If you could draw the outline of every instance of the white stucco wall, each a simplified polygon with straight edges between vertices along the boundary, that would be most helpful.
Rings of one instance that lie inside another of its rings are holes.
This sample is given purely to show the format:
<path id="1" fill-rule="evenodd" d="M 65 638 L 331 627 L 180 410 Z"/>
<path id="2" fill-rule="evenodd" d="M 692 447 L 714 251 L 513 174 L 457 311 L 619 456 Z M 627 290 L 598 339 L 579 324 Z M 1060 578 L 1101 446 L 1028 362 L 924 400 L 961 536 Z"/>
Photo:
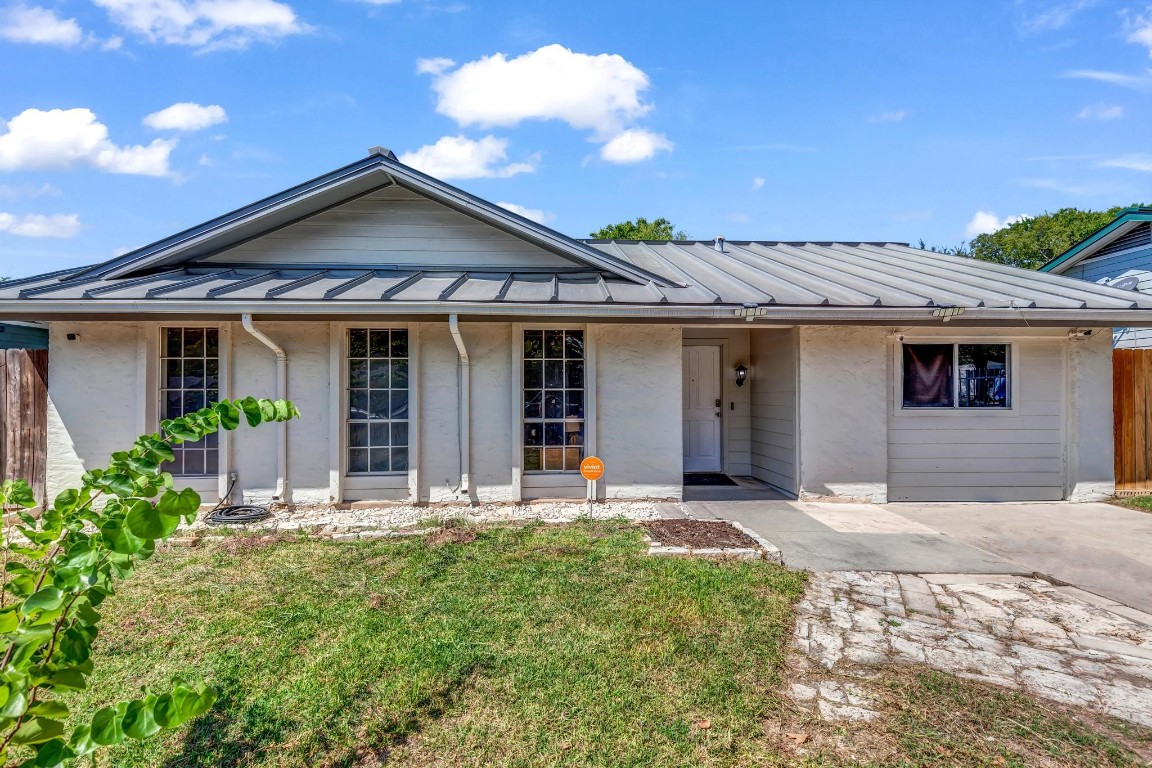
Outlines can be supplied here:
<path id="1" fill-rule="evenodd" d="M 1103 499 L 1115 494 L 1113 420 L 1112 335 L 1109 329 L 1097 329 L 1089 339 L 1068 341 L 1068 359 L 1069 409 L 1067 435 L 1067 498 L 1076 501 L 1090 501 Z"/>
<path id="2" fill-rule="evenodd" d="M 596 352 L 597 454 L 605 464 L 605 475 L 597 491 L 608 498 L 680 498 L 682 490 L 682 334 L 680 326 L 621 324 L 594 326 Z"/>
<path id="3" fill-rule="evenodd" d="M 89 323 L 64 322 L 50 324 L 50 345 L 48 387 L 46 490 L 50 500 L 63 489 L 77 485 L 84 470 L 106 466 L 111 452 L 129 449 L 143 425 L 138 398 L 142 375 L 137 366 L 138 329 L 136 323 Z M 77 341 L 66 340 L 67 333 L 79 334 Z"/>
<path id="4" fill-rule="evenodd" d="M 800 498 L 828 496 L 863 498 L 876 502 L 887 501 L 887 328 L 831 326 L 812 326 L 798 328 L 799 358 L 800 443 Z"/>

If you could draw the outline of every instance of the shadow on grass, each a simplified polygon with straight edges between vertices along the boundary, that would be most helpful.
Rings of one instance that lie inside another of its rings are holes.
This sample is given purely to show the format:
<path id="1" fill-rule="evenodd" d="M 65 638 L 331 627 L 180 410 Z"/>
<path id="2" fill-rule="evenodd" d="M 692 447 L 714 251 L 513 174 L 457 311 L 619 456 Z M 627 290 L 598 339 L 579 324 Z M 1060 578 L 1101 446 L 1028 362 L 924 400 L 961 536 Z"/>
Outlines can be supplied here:
<path id="1" fill-rule="evenodd" d="M 181 743 L 180 750 L 162 763 L 160 768 L 192 768 L 196 766 L 213 766 L 217 768 L 235 768 L 252 764 L 252 756 L 272 750 L 285 749 L 286 742 L 299 741 L 299 724 L 278 716 L 257 697 L 249 701 L 242 700 L 245 692 L 239 681 L 231 679 L 217 685 L 218 699 L 209 712 L 192 722 Z M 392 749 L 404 744 L 423 729 L 425 725 L 444 716 L 465 690 L 473 685 L 485 663 L 477 662 L 461 668 L 447 680 L 411 703 L 407 709 L 376 723 L 366 723 L 360 736 L 361 744 L 349 755 L 349 744 L 336 742 L 329 737 L 330 728 L 322 727 L 306 741 L 312 741 L 312 750 L 328 757 L 315 763 L 304 755 L 287 756 L 286 764 L 337 766 L 354 766 L 371 757 L 384 762 Z"/>

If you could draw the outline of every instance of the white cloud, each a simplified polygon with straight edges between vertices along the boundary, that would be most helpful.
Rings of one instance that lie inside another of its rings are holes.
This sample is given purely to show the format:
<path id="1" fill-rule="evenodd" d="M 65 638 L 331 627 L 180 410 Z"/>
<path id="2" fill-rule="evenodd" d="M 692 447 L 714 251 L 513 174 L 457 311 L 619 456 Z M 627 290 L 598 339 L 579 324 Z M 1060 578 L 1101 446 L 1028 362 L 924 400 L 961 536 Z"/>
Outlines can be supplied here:
<path id="1" fill-rule="evenodd" d="M 1133 75 L 1108 71 L 1094 70 L 1073 70 L 1063 74 L 1062 78 L 1087 79 L 1111 84 L 1142 91 L 1152 89 L 1152 69 L 1142 75 Z"/>
<path id="2" fill-rule="evenodd" d="M 1148 50 L 1150 58 L 1152 55 L 1152 5 L 1146 11 L 1146 15 L 1139 15 L 1132 18 L 1126 19 L 1129 33 L 1127 41 L 1145 46 Z"/>
<path id="3" fill-rule="evenodd" d="M 117 146 L 108 137 L 108 128 L 98 121 L 91 110 L 84 108 L 46 110 L 28 109 L 7 122 L 6 132 L 0 133 L 0 170 L 66 170 L 79 166 L 87 166 L 111 173 L 156 176 L 167 176 L 171 174 L 168 163 L 170 154 L 177 142 L 173 140 L 158 139 L 147 145 Z"/>
<path id="4" fill-rule="evenodd" d="M 25 237 L 40 238 L 48 237 L 55 238 L 70 238 L 79 233 L 81 227 L 78 214 L 53 214 L 49 215 L 35 214 L 15 214 L 0 212 L 0 232 L 4 232 Z"/>
<path id="5" fill-rule="evenodd" d="M 1077 119 L 1092 119 L 1105 121 L 1119 119 L 1123 117 L 1125 112 L 1124 107 L 1119 105 L 1109 105 L 1102 103 L 1096 103 L 1084 107 L 1077 115 Z"/>
<path id="6" fill-rule="evenodd" d="M 1068 24 L 1076 13 L 1096 4 L 1096 0 L 1075 0 L 1071 2 L 1046 4 L 1043 10 L 1025 19 L 1022 24 L 1024 31 L 1030 33 L 1036 33 L 1054 31 L 1062 28 Z"/>
<path id="7" fill-rule="evenodd" d="M 66 47 L 78 45 L 84 40 L 83 31 L 74 18 L 62 19 L 51 9 L 19 4 L 0 12 L 0 37 L 14 42 L 55 45 Z"/>
<path id="8" fill-rule="evenodd" d="M 143 119 L 143 125 L 158 130 L 193 131 L 199 130 L 226 122 L 228 118 L 223 107 L 216 105 L 205 106 L 188 102 L 182 102 L 150 114 Z"/>
<path id="9" fill-rule="evenodd" d="M 901 122 L 905 120 L 909 113 L 907 110 L 896 110 L 892 111 L 885 111 L 872 115 L 867 118 L 867 122 L 872 123 Z"/>
<path id="10" fill-rule="evenodd" d="M 672 151 L 674 144 L 662 134 L 652 132 L 642 128 L 632 128 L 623 131 L 610 140 L 601 148 L 600 155 L 603 160 L 613 163 L 626 164 L 639 162 L 650 159 L 659 151 Z"/>
<path id="11" fill-rule="evenodd" d="M 761 177 L 752 178 L 751 187 L 753 191 L 757 191 L 763 188 L 766 182 L 766 178 Z"/>
<path id="12" fill-rule="evenodd" d="M 1145 172 L 1152 172 L 1152 153 L 1133 153 L 1126 155 L 1110 158 L 1100 161 L 1097 165 L 1101 167 L 1117 168 Z"/>
<path id="13" fill-rule="evenodd" d="M 450 72 L 443 60 L 424 60 L 424 70 L 434 75 L 433 88 L 438 95 L 437 111 L 464 126 L 513 126 L 527 120 L 561 120 L 577 130 L 593 130 L 598 137 L 609 138 L 648 112 L 652 108 L 641 101 L 641 95 L 650 85 L 648 75 L 617 54 L 592 55 L 574 52 L 558 44 L 553 44 L 511 59 L 500 53 L 466 63 Z"/>
<path id="14" fill-rule="evenodd" d="M 115 23 L 151 42 L 192 46 L 207 50 L 226 48 L 243 48 L 253 42 L 272 42 L 287 36 L 310 31 L 310 27 L 302 22 L 290 6 L 273 0 L 92 0 L 106 10 Z"/>
<path id="15" fill-rule="evenodd" d="M 530 208 L 513 203 L 505 202 L 497 202 L 496 205 L 537 223 L 545 224 L 554 218 L 553 214 L 539 209 Z"/>
<path id="16" fill-rule="evenodd" d="M 999 219 L 994 212 L 984 211 L 977 211 L 965 227 L 965 237 L 969 239 L 981 234 L 988 234 L 1029 217 L 1025 214 Z"/>
<path id="17" fill-rule="evenodd" d="M 519 162 L 507 163 L 508 140 L 489 135 L 479 140 L 472 140 L 462 136 L 444 136 L 434 144 L 422 146 L 418 150 L 400 155 L 399 161 L 439 179 L 461 179 L 491 177 L 503 178 L 534 171 L 536 158 L 529 158 L 530 162 Z"/>
<path id="18" fill-rule="evenodd" d="M 450 58 L 438 57 L 432 58 L 421 58 L 417 60 L 416 70 L 417 74 L 425 74 L 440 75 L 447 70 L 455 66 L 456 62 Z"/>

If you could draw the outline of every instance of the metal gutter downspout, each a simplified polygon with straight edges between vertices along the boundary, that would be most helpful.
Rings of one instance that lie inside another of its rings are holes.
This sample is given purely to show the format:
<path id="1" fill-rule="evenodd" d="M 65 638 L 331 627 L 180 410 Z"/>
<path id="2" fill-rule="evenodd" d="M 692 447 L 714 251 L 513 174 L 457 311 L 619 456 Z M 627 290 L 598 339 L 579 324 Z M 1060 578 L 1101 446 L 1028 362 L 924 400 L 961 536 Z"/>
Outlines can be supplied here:
<path id="1" fill-rule="evenodd" d="M 245 313 L 241 316 L 244 329 L 251 335 L 271 350 L 276 355 L 276 373 L 275 396 L 277 400 L 287 400 L 287 374 L 288 358 L 286 352 L 261 331 L 253 326 L 251 313 Z M 289 503 L 288 482 L 287 434 L 288 422 L 280 422 L 276 433 L 277 473 L 277 482 L 273 499 L 285 503 Z"/>
<path id="2" fill-rule="evenodd" d="M 460 489 L 462 493 L 470 494 L 470 380 L 471 362 L 459 329 L 457 314 L 450 314 L 449 319 L 449 329 L 459 353 L 460 363 L 458 378 L 459 382 L 459 422 L 458 431 L 459 435 Z"/>

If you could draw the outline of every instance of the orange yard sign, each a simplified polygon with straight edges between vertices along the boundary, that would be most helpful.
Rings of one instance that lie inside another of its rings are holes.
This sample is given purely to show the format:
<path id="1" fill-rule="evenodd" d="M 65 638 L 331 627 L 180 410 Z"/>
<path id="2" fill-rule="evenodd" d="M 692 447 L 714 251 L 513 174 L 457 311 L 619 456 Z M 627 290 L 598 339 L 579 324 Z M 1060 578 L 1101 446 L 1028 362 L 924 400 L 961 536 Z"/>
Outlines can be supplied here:
<path id="1" fill-rule="evenodd" d="M 589 481 L 594 481 L 600 479 L 604 473 L 604 463 L 597 457 L 591 456 L 584 459 L 580 465 L 580 471 L 583 478 Z"/>

